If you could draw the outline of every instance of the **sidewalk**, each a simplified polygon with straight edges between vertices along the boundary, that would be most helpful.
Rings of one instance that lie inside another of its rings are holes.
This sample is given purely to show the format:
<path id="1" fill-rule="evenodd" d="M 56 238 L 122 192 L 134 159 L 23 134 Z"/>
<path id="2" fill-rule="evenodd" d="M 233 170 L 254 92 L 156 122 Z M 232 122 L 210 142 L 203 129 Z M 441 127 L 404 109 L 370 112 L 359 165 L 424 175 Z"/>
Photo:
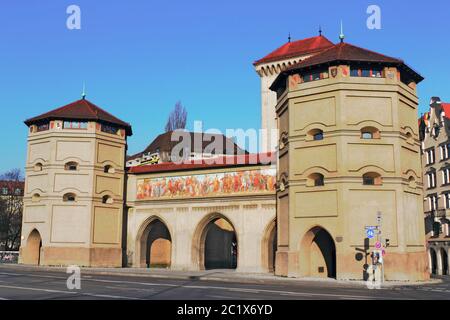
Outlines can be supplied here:
<path id="1" fill-rule="evenodd" d="M 82 275 L 130 276 L 135 277 L 142 277 L 160 279 L 193 280 L 227 282 L 255 284 L 287 284 L 285 283 L 294 284 L 310 283 L 312 282 L 329 286 L 341 286 L 357 287 L 366 286 L 366 282 L 362 281 L 353 281 L 329 279 L 317 278 L 293 278 L 279 277 L 269 273 L 248 273 L 238 272 L 234 270 L 217 270 L 195 271 L 185 271 L 162 269 L 130 268 L 81 268 Z M 67 267 L 55 267 L 0 264 L 0 272 L 3 270 L 14 269 L 14 271 L 22 271 L 37 272 L 41 271 L 66 273 Z M 409 286 L 417 286 L 434 284 L 438 284 L 443 281 L 435 278 L 429 281 L 421 282 L 386 281 L 382 287 Z"/>

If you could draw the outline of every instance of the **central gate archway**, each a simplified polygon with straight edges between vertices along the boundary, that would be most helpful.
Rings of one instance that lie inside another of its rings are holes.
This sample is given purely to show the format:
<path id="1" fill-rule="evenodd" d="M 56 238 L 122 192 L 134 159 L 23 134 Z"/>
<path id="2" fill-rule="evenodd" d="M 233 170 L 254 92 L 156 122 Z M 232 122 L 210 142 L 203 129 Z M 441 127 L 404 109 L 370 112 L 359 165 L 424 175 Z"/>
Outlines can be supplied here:
<path id="1" fill-rule="evenodd" d="M 314 227 L 306 233 L 301 243 L 300 250 L 300 274 L 303 276 L 336 278 L 336 249 L 334 241 L 329 233 L 324 229 L 320 227 Z"/>
<path id="2" fill-rule="evenodd" d="M 219 214 L 214 214 L 202 221 L 199 225 L 194 235 L 193 245 L 194 263 L 196 263 L 201 270 L 220 269 L 237 269 L 238 246 L 238 242 L 235 229 L 231 222 L 225 217 Z"/>

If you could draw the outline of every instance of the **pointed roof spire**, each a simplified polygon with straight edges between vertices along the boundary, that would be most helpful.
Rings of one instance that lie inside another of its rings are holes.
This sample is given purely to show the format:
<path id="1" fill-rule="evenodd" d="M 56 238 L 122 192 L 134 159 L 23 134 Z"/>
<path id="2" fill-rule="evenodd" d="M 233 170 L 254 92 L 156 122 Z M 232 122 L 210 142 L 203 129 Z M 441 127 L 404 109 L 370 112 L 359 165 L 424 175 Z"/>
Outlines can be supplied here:
<path id="1" fill-rule="evenodd" d="M 319 27 L 319 36 L 322 36 L 322 28 L 320 24 Z"/>
<path id="2" fill-rule="evenodd" d="M 289 31 L 288 37 L 288 41 L 290 44 L 291 40 L 291 35 Z"/>
<path id="3" fill-rule="evenodd" d="M 344 41 L 345 37 L 343 29 L 343 23 L 341 19 L 341 29 L 340 33 L 339 38 L 342 44 Z"/>
<path id="4" fill-rule="evenodd" d="M 85 84 L 83 81 L 83 88 L 82 95 L 82 99 L 85 100 L 86 95 Z"/>

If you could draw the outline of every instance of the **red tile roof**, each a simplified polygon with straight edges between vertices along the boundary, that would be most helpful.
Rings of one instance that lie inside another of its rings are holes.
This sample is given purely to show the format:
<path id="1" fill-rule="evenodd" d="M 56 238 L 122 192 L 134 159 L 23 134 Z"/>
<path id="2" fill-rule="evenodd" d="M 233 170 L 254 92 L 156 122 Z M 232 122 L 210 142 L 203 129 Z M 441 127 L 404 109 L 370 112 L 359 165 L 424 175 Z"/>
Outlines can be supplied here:
<path id="1" fill-rule="evenodd" d="M 445 113 L 445 117 L 449 119 L 450 119 L 450 103 L 441 103 L 441 105 Z"/>
<path id="2" fill-rule="evenodd" d="M 297 69 L 330 62 L 333 61 L 346 61 L 369 62 L 377 62 L 399 64 L 404 63 L 402 60 L 381 54 L 362 48 L 346 43 L 342 42 L 317 54 L 294 65 L 287 69 Z"/>
<path id="3" fill-rule="evenodd" d="M 254 62 L 255 66 L 263 63 L 285 59 L 293 57 L 305 55 L 319 52 L 334 45 L 333 43 L 323 36 L 314 37 L 287 43 L 280 47 L 263 58 Z"/>
<path id="4" fill-rule="evenodd" d="M 422 81 L 424 78 L 405 64 L 403 60 L 391 57 L 372 51 L 359 47 L 344 42 L 340 42 L 332 47 L 326 49 L 321 52 L 295 64 L 284 71 L 279 75 L 270 88 L 274 90 L 278 85 L 284 81 L 288 74 L 292 74 L 297 71 L 315 66 L 326 65 L 333 63 L 346 62 L 380 63 L 383 64 L 397 66 L 409 73 L 412 78 L 418 83 Z"/>
<path id="5" fill-rule="evenodd" d="M 64 120 L 91 120 L 109 123 L 126 129 L 127 135 L 131 136 L 132 132 L 131 125 L 117 118 L 94 104 L 85 99 L 81 99 L 38 116 L 26 120 L 25 123 L 28 126 L 40 121 L 57 119 Z"/>
<path id="6" fill-rule="evenodd" d="M 164 172 L 186 171 L 204 169 L 223 168 L 258 165 L 270 165 L 276 163 L 276 154 L 272 153 L 266 153 L 264 154 L 251 154 L 232 156 L 221 157 L 205 160 L 190 161 L 187 163 L 178 164 L 170 162 L 152 165 L 148 165 L 132 167 L 128 169 L 128 173 L 133 174 L 155 173 Z"/>

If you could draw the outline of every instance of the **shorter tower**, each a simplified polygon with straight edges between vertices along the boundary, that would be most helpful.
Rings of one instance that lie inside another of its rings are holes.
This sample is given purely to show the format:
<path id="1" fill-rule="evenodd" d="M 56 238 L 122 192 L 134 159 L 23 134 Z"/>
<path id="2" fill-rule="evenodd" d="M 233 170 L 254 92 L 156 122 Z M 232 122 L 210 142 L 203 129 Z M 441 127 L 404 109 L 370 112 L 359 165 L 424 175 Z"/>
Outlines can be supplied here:
<path id="1" fill-rule="evenodd" d="M 125 177 L 125 161 L 127 142 L 127 137 L 132 135 L 132 127 L 85 99 L 83 94 L 83 99 L 25 121 L 29 129 L 27 153 L 22 239 L 19 262 L 24 264 L 49 265 L 109 266 L 122 267 L 122 232 Z"/>

